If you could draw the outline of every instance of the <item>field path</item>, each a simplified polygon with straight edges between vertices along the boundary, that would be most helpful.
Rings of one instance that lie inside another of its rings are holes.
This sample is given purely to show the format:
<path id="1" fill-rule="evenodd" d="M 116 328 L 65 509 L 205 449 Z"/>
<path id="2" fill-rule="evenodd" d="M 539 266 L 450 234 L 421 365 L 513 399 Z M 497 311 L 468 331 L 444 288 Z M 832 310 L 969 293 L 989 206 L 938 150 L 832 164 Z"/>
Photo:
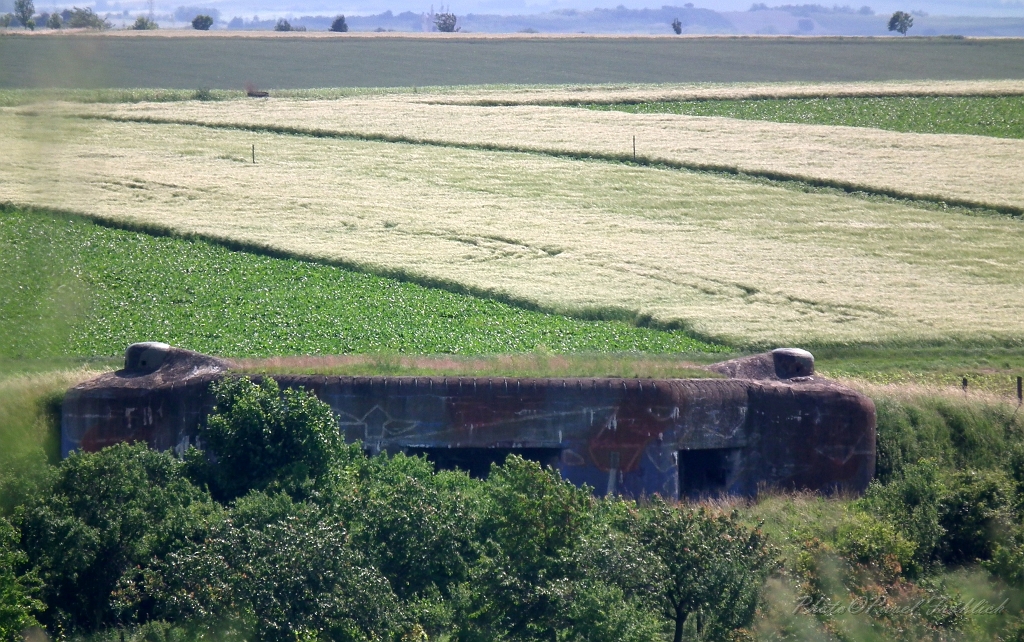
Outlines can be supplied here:
<path id="1" fill-rule="evenodd" d="M 962 205 L 991 207 L 1018 214 L 1024 212 L 1024 141 L 964 135 L 898 133 L 866 128 L 791 124 L 665 114 L 639 114 L 534 105 L 484 106 L 432 103 L 409 95 L 333 100 L 278 99 L 218 102 L 146 103 L 123 105 L 63 105 L 60 111 L 117 119 L 263 129 L 272 131 L 523 151 L 631 161 L 635 136 L 637 159 L 646 163 L 743 173 L 777 179 L 790 179 L 854 190 Z"/>

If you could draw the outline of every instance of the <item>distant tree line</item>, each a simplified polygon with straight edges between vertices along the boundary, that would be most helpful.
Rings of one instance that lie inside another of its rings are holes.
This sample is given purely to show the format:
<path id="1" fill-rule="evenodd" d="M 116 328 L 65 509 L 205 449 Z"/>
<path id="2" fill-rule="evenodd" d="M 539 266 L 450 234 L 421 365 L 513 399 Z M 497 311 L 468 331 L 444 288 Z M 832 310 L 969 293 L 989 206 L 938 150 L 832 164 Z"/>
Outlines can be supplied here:
<path id="1" fill-rule="evenodd" d="M 107 20 L 94 13 L 91 8 L 81 8 L 75 7 L 49 13 L 45 11 L 36 15 L 33 0 L 15 0 L 13 13 L 0 15 L 0 26 L 5 28 L 16 27 L 23 27 L 33 31 L 37 26 L 52 29 L 72 28 L 81 29 L 107 29 L 112 26 Z"/>

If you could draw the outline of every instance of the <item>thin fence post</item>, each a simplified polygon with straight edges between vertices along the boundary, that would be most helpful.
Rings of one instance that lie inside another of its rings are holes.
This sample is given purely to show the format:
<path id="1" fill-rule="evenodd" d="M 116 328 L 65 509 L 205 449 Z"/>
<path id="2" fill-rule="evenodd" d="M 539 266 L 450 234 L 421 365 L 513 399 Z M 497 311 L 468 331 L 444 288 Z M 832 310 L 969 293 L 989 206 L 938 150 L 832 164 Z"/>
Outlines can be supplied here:
<path id="1" fill-rule="evenodd" d="M 254 164 L 256 163 L 255 158 L 255 146 L 253 143 L 252 148 L 252 163 Z"/>
<path id="2" fill-rule="evenodd" d="M 1018 405 L 1024 404 L 1024 386 L 1022 386 L 1022 381 L 1024 381 L 1024 377 L 1018 376 L 1016 381 L 1017 385 L 1017 389 Z"/>
<path id="3" fill-rule="evenodd" d="M 962 385 L 963 391 L 966 395 L 968 388 L 968 380 L 966 376 L 962 378 Z"/>
<path id="4" fill-rule="evenodd" d="M 633 150 L 633 157 L 634 163 L 636 160 L 636 147 L 635 134 L 632 138 Z"/>

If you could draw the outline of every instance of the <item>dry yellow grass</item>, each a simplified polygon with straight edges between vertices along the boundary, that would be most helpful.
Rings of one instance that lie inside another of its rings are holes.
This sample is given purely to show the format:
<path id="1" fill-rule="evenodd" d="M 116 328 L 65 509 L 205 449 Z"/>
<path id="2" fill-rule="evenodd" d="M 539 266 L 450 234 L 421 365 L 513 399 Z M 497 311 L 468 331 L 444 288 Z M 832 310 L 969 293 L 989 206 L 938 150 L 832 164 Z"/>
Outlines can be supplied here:
<path id="1" fill-rule="evenodd" d="M 888 342 L 1019 340 L 1024 334 L 1020 303 L 1024 296 L 1024 226 L 1014 219 L 969 216 L 825 193 L 810 193 L 713 175 L 526 154 L 137 123 L 16 117 L 6 114 L 0 132 L 5 159 L 0 165 L 0 199 L 77 211 L 116 221 L 161 226 L 179 232 L 231 240 L 386 273 L 398 273 L 577 314 L 646 315 L 660 322 L 680 322 L 702 334 L 737 344 Z M 256 143 L 258 165 L 251 164 L 250 145 Z"/>
<path id="2" fill-rule="evenodd" d="M 635 355 L 580 354 L 564 355 L 532 353 L 473 357 L 461 357 L 453 355 L 430 356 L 368 355 L 280 357 L 234 360 L 235 367 L 242 372 L 344 375 L 431 376 L 457 376 L 566 377 L 684 378 L 715 378 L 720 376 L 693 362 L 683 360 L 673 355 Z"/>
<path id="3" fill-rule="evenodd" d="M 514 105 L 562 105 L 576 103 L 606 104 L 672 101 L 763 99 L 878 96 L 992 96 L 1024 94 L 1024 80 L 1001 80 L 847 82 L 825 83 L 727 83 L 586 85 L 566 86 L 530 86 L 507 88 L 429 88 L 428 93 L 438 92 L 440 96 L 419 98 L 425 102 L 487 106 Z"/>
<path id="4" fill-rule="evenodd" d="M 635 136 L 637 158 L 645 162 L 742 172 L 776 178 L 787 178 L 907 197 L 1024 211 L 1024 141 L 977 136 L 901 133 L 865 128 L 807 125 L 663 114 L 639 114 L 544 106 L 480 106 L 432 103 L 408 94 L 335 100 L 279 99 L 217 102 L 147 103 L 111 106 L 63 104 L 61 113 L 81 113 L 107 117 L 248 127 L 490 148 L 624 159 L 632 158 L 632 141 Z"/>

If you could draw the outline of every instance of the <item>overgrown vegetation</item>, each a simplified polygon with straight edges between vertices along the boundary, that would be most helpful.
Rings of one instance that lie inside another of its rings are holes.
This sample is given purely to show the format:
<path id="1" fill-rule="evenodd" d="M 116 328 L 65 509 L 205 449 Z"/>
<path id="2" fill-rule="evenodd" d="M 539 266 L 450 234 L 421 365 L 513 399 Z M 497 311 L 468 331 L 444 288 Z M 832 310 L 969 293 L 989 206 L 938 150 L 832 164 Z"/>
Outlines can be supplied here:
<path id="1" fill-rule="evenodd" d="M 282 392 L 272 383 L 257 385 L 243 379 L 217 385 L 217 406 L 206 427 L 210 436 L 221 434 L 215 459 L 192 448 L 181 461 L 140 444 L 112 446 L 97 454 L 74 454 L 56 466 L 0 456 L 0 495 L 6 499 L 0 519 L 0 552 L 12 565 L 0 580 L 13 589 L 2 595 L 5 631 L 10 637 L 35 618 L 60 639 L 119 629 L 258 640 L 389 640 L 449 637 L 464 640 L 652 640 L 678 620 L 664 615 L 662 604 L 680 605 L 677 586 L 685 585 L 682 609 L 718 639 L 752 624 L 763 578 L 775 565 L 775 553 L 757 529 L 742 525 L 739 514 L 592 498 L 589 490 L 561 480 L 557 473 L 515 456 L 493 469 L 485 482 L 458 472 L 436 472 L 424 458 L 364 456 L 359 444 L 341 445 L 329 408 L 304 390 Z M 688 535 L 701 547 L 684 551 L 676 537 Z M 244 460 L 226 460 L 231 448 L 245 450 Z M 728 598 L 739 589 L 741 609 Z"/>
<path id="2" fill-rule="evenodd" d="M 850 97 L 686 101 L 682 102 L 648 102 L 612 105 L 602 104 L 587 105 L 592 109 L 622 111 L 641 114 L 663 113 L 721 117 L 793 123 L 877 128 L 902 132 L 981 135 L 1008 138 L 1024 138 L 1024 96 L 897 96 L 877 97 Z"/>
<path id="3" fill-rule="evenodd" d="M 723 348 L 694 340 L 682 331 L 661 331 L 618 322 L 583 321 L 328 266 L 233 251 L 214 244 L 141 234 L 102 227 L 84 220 L 37 213 L 0 212 L 0 261 L 5 277 L 0 283 L 0 317 L 5 329 L 0 336 L 0 358 L 23 359 L 62 355 L 117 355 L 132 342 L 158 339 L 179 346 L 220 355 L 331 354 L 390 352 L 472 354 L 545 350 L 557 352 L 715 352 Z"/>
<path id="4" fill-rule="evenodd" d="M 328 435 L 331 411 L 305 393 L 239 379 L 218 385 L 216 412 L 205 429 L 243 458 L 230 463 L 192 449 L 181 459 L 128 444 L 50 464 L 37 447 L 56 429 L 48 403 L 24 398 L 18 413 L 0 411 L 0 440 L 21 447 L 0 453 L 0 555 L 11 563 L 0 574 L 0 628 L 7 634 L 37 620 L 58 637 L 90 635 L 95 639 L 178 639 L 211 636 L 234 639 L 371 639 L 552 640 L 738 639 L 1013 639 L 1021 625 L 1024 543 L 1021 509 L 1024 417 L 1008 404 L 940 396 L 879 395 L 879 476 L 863 499 L 767 494 L 755 502 L 720 501 L 698 506 L 594 498 L 533 463 L 512 457 L 482 482 L 455 471 L 436 472 L 427 460 L 400 455 L 365 457 L 358 444 L 345 445 Z"/>

